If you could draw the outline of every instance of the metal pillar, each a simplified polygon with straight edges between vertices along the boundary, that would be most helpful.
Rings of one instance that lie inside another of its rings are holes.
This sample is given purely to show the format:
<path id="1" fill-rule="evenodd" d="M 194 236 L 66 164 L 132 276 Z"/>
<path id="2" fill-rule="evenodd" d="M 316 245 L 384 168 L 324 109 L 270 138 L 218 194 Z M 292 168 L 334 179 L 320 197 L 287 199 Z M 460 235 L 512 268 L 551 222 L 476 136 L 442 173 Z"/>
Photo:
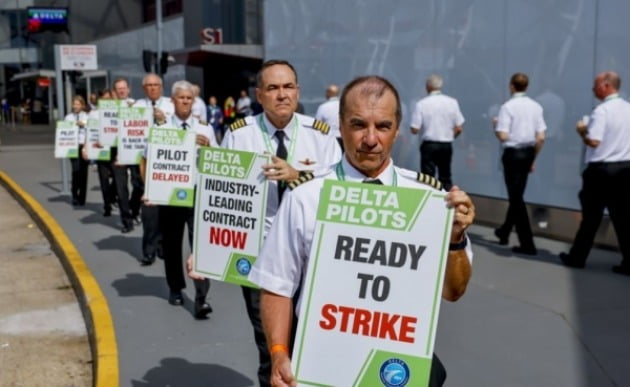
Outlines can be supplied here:
<path id="1" fill-rule="evenodd" d="M 162 39 L 162 0 L 156 0 L 156 19 L 157 39 L 156 62 L 155 68 L 157 73 L 160 78 L 162 73 L 161 70 L 161 58 L 163 49 L 162 44 L 163 46 Z"/>
<path id="2" fill-rule="evenodd" d="M 54 115 L 53 94 L 53 87 L 52 82 L 51 82 L 48 87 L 48 104 L 49 108 L 48 111 L 49 121 L 48 119 L 49 124 L 53 124 L 54 122 Z"/>
<path id="3" fill-rule="evenodd" d="M 65 116 L 63 83 L 63 72 L 61 69 L 61 62 L 60 46 L 56 44 L 54 48 L 55 60 L 55 73 L 57 100 L 58 119 L 63 119 Z M 62 189 L 60 192 L 61 195 L 69 195 L 68 168 L 66 159 L 61 159 L 62 181 Z"/>

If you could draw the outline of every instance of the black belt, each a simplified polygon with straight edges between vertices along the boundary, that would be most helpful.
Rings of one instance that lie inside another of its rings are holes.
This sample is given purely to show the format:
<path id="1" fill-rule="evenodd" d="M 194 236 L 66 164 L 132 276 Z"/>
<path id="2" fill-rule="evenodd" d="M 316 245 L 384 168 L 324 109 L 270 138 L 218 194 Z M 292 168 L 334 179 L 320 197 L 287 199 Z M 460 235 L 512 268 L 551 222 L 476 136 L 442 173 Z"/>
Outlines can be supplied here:
<path id="1" fill-rule="evenodd" d="M 603 166 L 611 166 L 626 167 L 630 167 L 630 161 L 620 161 L 612 162 L 600 161 L 598 162 L 590 162 L 589 161 L 588 166 L 598 167 Z"/>
<path id="2" fill-rule="evenodd" d="M 433 144 L 450 144 L 453 142 L 451 141 L 439 141 L 427 140 L 423 140 L 422 143 Z"/>
<path id="3" fill-rule="evenodd" d="M 522 144 L 524 145 L 506 146 L 505 148 L 506 150 L 510 149 L 511 150 L 524 150 L 532 148 L 535 148 L 535 144 Z"/>

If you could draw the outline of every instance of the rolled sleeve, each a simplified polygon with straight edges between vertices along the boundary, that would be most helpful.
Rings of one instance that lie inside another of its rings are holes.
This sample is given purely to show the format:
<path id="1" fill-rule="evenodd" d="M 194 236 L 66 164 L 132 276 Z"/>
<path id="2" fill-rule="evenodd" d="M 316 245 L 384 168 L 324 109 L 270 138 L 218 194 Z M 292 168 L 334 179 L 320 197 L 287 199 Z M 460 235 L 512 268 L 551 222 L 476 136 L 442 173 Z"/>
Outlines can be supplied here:
<path id="1" fill-rule="evenodd" d="M 596 109 L 591 116 L 587 136 L 590 140 L 602 141 L 604 136 L 604 132 L 606 125 L 606 115 L 603 109 Z"/>
<path id="2" fill-rule="evenodd" d="M 421 107 L 419 103 L 415 105 L 412 115 L 410 125 L 413 128 L 417 129 L 421 129 L 422 125 L 422 118 Z"/>
<path id="3" fill-rule="evenodd" d="M 511 116 L 508 110 L 505 106 L 502 106 L 499 112 L 497 126 L 495 131 L 498 132 L 503 132 L 508 133 L 510 132 L 511 120 Z"/>

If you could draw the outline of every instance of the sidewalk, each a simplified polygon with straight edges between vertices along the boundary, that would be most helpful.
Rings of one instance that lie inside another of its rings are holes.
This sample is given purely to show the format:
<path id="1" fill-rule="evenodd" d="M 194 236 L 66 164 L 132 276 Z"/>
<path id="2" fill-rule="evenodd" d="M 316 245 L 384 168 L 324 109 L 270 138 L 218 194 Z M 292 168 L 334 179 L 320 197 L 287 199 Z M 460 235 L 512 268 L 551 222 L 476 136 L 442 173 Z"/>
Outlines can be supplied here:
<path id="1" fill-rule="evenodd" d="M 0 185 L 0 273 L 0 386 L 92 386 L 92 358 L 85 325 L 75 294 L 57 256 L 53 252 L 48 241 L 23 208 Z"/>

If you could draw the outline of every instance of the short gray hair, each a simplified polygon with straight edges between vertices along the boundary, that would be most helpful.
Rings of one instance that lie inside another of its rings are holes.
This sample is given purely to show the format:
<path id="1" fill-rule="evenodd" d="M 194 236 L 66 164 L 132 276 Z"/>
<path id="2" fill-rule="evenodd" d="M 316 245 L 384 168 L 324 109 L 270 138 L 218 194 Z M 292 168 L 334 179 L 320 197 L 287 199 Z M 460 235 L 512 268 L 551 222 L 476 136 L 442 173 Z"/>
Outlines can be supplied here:
<path id="1" fill-rule="evenodd" d="M 193 85 L 189 82 L 185 80 L 179 80 L 181 81 L 176 81 L 172 86 L 171 92 L 171 96 L 172 96 L 176 95 L 179 90 L 188 91 L 192 93 L 194 95 L 193 89 Z"/>
<path id="2" fill-rule="evenodd" d="M 147 73 L 149 74 L 145 75 L 142 81 L 142 86 L 145 86 L 147 82 L 148 78 L 152 77 L 156 77 L 158 80 L 161 87 L 163 84 L 162 80 L 157 74 L 153 73 Z"/>
<path id="3" fill-rule="evenodd" d="M 442 77 L 436 74 L 432 74 L 427 78 L 426 82 L 426 86 L 431 89 L 434 90 L 438 90 L 442 89 L 443 81 Z"/>

